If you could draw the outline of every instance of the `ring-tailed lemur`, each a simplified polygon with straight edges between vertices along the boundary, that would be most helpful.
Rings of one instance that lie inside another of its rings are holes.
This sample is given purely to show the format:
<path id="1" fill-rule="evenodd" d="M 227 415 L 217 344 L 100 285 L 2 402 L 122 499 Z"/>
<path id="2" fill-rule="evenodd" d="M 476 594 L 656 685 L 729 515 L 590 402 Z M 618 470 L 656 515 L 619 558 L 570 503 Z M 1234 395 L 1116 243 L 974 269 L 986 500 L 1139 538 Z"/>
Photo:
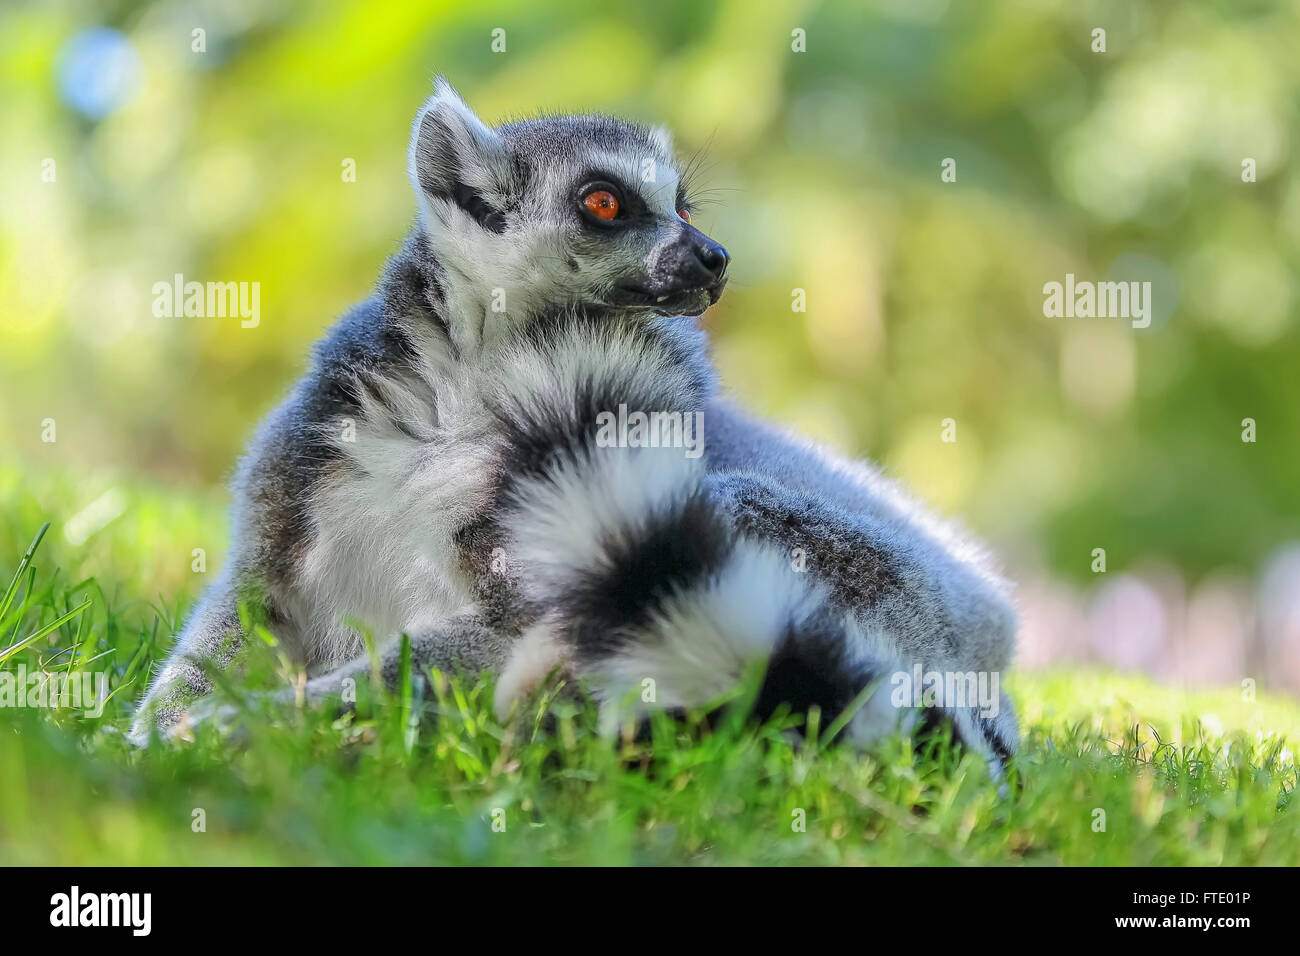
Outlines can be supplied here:
<path id="1" fill-rule="evenodd" d="M 555 116 L 488 127 L 441 79 L 415 120 L 407 159 L 419 220 L 370 299 L 347 314 L 318 346 L 309 372 L 259 430 L 234 482 L 233 547 L 221 580 L 205 595 L 143 701 L 131 734 L 136 742 L 183 730 L 211 689 L 209 669 L 229 667 L 242 647 L 239 602 L 252 597 L 281 642 L 307 666 L 309 696 L 325 698 L 371 668 L 350 618 L 383 635 L 409 634 L 415 666 L 494 671 L 500 715 L 559 665 L 589 683 L 606 714 L 649 695 L 664 708 L 704 705 L 733 688 L 755 661 L 767 665 L 755 706 L 765 714 L 784 704 L 838 714 L 876 685 L 845 730 L 858 743 L 919 719 L 950 719 L 959 737 L 999 767 L 1018 739 L 1012 707 L 1000 691 L 993 711 L 944 699 L 901 710 L 886 683 L 894 674 L 1000 672 L 1010 663 L 1016 627 L 1005 586 L 978 550 L 871 469 L 754 420 L 719 393 L 703 336 L 693 319 L 718 300 L 726 280 L 728 253 L 690 224 L 690 203 L 667 134 L 602 116 Z M 384 674 L 397 674 L 400 643 L 391 639 L 381 651 Z"/>

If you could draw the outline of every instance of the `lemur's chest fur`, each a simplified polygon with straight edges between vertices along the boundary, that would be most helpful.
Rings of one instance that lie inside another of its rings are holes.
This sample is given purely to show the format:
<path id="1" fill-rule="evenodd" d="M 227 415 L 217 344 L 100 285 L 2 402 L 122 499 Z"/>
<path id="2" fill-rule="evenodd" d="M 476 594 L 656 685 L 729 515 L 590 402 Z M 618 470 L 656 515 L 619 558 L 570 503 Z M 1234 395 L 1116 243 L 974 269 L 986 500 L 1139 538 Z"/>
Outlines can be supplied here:
<path id="1" fill-rule="evenodd" d="M 324 470 L 309 500 L 311 541 L 300 566 L 297 591 L 316 628 L 332 638 L 320 644 L 318 664 L 329 665 L 357 652 L 357 634 L 342 623 L 347 617 L 363 622 L 377 637 L 416 632 L 474 607 L 483 594 L 476 557 L 467 547 L 465 531 L 481 523 L 492 504 L 500 466 L 483 392 L 483 380 L 474 366 L 451 368 L 438 348 L 425 346 L 407 369 L 372 374 L 363 384 L 359 408 L 324 425 L 334 432 L 338 459 Z"/>

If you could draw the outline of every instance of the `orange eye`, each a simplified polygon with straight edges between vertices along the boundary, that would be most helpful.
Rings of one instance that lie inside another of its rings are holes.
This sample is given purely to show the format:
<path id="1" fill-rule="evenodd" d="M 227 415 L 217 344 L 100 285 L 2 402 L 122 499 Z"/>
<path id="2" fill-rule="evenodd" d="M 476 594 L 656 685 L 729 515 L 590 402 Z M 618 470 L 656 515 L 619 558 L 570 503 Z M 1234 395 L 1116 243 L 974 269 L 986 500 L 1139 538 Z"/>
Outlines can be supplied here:
<path id="1" fill-rule="evenodd" d="M 610 192 L 606 190 L 594 190 L 585 196 L 583 201 L 586 208 L 599 219 L 610 220 L 617 216 L 619 209 L 618 199 Z"/>
<path id="2" fill-rule="evenodd" d="M 691 223 L 692 221 L 689 211 L 684 208 L 677 211 L 679 216 L 679 217 L 687 223 Z"/>

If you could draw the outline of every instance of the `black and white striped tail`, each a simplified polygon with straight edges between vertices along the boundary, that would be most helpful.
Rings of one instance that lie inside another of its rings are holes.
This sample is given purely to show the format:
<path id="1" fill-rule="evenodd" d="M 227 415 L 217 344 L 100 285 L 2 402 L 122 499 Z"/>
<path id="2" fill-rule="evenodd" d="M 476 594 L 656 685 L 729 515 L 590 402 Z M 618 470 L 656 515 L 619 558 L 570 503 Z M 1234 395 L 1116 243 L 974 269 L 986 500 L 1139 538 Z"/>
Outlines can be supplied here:
<path id="1" fill-rule="evenodd" d="M 819 706 L 825 727 L 877 679 L 882 683 L 844 728 L 844 735 L 860 745 L 915 719 L 917 712 L 897 710 L 890 701 L 888 678 L 903 666 L 872 651 L 889 643 L 867 639 L 852 616 L 832 607 L 825 591 L 773 546 L 738 535 L 708 489 L 702 460 L 687 457 L 681 448 L 599 447 L 595 417 L 646 386 L 590 375 L 574 389 L 556 389 L 557 401 L 536 392 L 500 414 L 510 440 L 505 531 L 530 600 L 549 610 L 548 627 L 566 645 L 566 658 L 602 701 L 602 710 L 617 724 L 624 705 L 673 709 L 706 705 L 734 689 L 754 665 L 767 665 L 755 706 L 763 717 L 785 704 L 797 712 Z M 982 718 L 974 711 L 931 707 L 925 721 L 951 720 L 958 737 L 985 756 L 996 774 L 1015 747 L 1014 722 Z M 642 393 L 641 401 L 653 404 L 657 396 Z"/>

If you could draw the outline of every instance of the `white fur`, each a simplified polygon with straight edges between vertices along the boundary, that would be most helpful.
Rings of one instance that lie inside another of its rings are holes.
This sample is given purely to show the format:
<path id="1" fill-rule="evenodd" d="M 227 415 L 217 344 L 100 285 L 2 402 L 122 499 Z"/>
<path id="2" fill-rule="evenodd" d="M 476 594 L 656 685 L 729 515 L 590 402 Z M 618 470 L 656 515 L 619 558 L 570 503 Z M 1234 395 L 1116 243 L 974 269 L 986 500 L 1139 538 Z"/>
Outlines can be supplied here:
<path id="1" fill-rule="evenodd" d="M 353 421 L 355 440 L 345 440 L 344 421 L 335 421 L 330 437 L 347 462 L 319 485 L 309 509 L 315 520 L 313 545 L 306 555 L 294 597 L 299 625 L 313 634 L 309 656 L 313 663 L 327 668 L 359 652 L 359 636 L 343 622 L 351 617 L 371 627 L 378 640 L 400 633 L 416 633 L 468 609 L 473 603 L 472 585 L 458 564 L 452 535 L 488 505 L 498 453 L 487 436 L 490 427 L 479 376 L 470 368 L 451 365 L 436 337 L 415 338 L 420 351 L 416 377 L 386 377 L 377 382 L 406 429 L 399 428 L 390 409 L 364 398 L 362 413 Z"/>
<path id="2" fill-rule="evenodd" d="M 554 622 L 544 621 L 534 626 L 524 633 L 514 647 L 496 683 L 493 701 L 494 712 L 501 721 L 506 720 L 515 702 L 531 694 L 552 671 L 564 664 L 567 657 L 567 648 L 557 635 Z"/>

